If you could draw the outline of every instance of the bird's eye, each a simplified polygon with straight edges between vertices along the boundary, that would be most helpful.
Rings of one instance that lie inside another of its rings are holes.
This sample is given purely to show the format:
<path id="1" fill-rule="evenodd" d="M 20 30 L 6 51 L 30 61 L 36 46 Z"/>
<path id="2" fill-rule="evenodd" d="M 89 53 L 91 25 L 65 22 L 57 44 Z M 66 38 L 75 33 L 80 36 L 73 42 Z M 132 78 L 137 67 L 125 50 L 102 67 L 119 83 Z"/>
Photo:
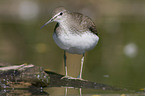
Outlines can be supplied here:
<path id="1" fill-rule="evenodd" d="M 62 11 L 60 14 L 61 15 L 63 15 Z"/>

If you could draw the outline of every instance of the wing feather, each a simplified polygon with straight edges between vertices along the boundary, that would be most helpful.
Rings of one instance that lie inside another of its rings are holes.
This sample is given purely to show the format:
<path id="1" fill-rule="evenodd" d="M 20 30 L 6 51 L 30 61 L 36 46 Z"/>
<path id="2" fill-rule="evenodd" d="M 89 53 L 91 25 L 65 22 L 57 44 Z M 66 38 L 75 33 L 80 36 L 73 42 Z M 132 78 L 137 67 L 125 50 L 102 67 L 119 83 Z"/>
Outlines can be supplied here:
<path id="1" fill-rule="evenodd" d="M 87 17 L 89 16 L 84 16 L 83 14 L 74 12 L 75 13 L 72 13 L 73 16 L 80 25 L 84 27 L 82 28 L 87 28 L 93 33 L 97 35 L 98 35 L 98 33 L 96 27 L 94 23 L 91 19 L 92 18 Z"/>

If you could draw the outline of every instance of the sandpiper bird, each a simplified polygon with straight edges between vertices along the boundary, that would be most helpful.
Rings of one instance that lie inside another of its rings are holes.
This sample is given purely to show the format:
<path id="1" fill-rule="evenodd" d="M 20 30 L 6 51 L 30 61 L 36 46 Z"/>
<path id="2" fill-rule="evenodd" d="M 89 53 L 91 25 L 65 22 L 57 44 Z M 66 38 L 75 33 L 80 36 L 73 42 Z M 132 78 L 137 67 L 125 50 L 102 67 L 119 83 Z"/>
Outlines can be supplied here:
<path id="1" fill-rule="evenodd" d="M 66 77 L 68 75 L 67 73 L 66 56 L 66 52 L 73 54 L 82 54 L 83 56 L 81 60 L 81 66 L 80 73 L 78 77 L 80 79 L 82 79 L 82 71 L 83 67 L 84 57 L 85 52 L 90 50 L 94 48 L 98 42 L 99 40 L 99 39 L 95 24 L 92 21 L 89 17 L 82 15 L 84 14 L 73 12 L 71 12 L 67 10 L 63 7 L 57 7 L 53 12 L 53 17 L 40 28 L 42 28 L 46 25 L 54 21 L 57 22 L 57 23 L 54 30 L 53 38 L 55 42 L 60 48 L 64 50 L 64 57 L 65 73 Z"/>

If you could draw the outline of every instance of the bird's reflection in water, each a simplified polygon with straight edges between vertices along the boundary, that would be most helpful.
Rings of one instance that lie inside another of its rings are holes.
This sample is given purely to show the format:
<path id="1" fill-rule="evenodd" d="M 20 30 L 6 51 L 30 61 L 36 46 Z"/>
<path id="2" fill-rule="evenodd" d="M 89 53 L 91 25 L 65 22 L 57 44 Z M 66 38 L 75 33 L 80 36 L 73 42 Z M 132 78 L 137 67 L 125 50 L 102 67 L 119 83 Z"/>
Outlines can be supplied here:
<path id="1" fill-rule="evenodd" d="M 65 96 L 67 96 L 67 94 L 68 88 L 66 86 L 65 91 Z"/>
<path id="2" fill-rule="evenodd" d="M 79 88 L 79 90 L 80 96 L 82 96 L 82 88 Z"/>
<path id="3" fill-rule="evenodd" d="M 65 96 L 69 95 L 68 94 L 68 87 L 66 87 L 65 90 Z M 82 88 L 79 88 L 79 95 L 82 96 Z"/>

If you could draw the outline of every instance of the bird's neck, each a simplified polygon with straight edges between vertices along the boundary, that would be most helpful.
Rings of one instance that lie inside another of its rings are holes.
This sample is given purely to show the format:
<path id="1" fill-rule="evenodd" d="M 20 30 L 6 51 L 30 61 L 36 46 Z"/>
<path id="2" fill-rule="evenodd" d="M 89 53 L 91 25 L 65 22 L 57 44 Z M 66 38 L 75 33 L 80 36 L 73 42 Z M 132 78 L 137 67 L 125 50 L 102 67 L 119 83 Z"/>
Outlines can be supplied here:
<path id="1" fill-rule="evenodd" d="M 74 24 L 73 20 L 74 21 L 71 15 L 70 14 L 66 14 L 68 15 L 66 16 L 57 23 L 59 23 L 61 27 L 69 27 L 73 26 L 73 22 Z"/>
<path id="2" fill-rule="evenodd" d="M 60 28 L 68 33 L 69 32 L 71 31 L 71 26 L 72 28 L 73 24 L 71 24 L 71 21 L 66 19 L 65 19 L 60 22 L 59 23 Z"/>
<path id="3" fill-rule="evenodd" d="M 59 28 L 60 26 L 61 31 L 67 34 L 69 33 L 72 34 L 78 34 L 82 32 L 80 31 L 84 32 L 84 28 L 83 30 L 82 27 L 80 27 L 79 23 L 75 22 L 76 21 L 71 18 L 66 18 L 64 19 L 57 23 L 59 23 Z"/>

